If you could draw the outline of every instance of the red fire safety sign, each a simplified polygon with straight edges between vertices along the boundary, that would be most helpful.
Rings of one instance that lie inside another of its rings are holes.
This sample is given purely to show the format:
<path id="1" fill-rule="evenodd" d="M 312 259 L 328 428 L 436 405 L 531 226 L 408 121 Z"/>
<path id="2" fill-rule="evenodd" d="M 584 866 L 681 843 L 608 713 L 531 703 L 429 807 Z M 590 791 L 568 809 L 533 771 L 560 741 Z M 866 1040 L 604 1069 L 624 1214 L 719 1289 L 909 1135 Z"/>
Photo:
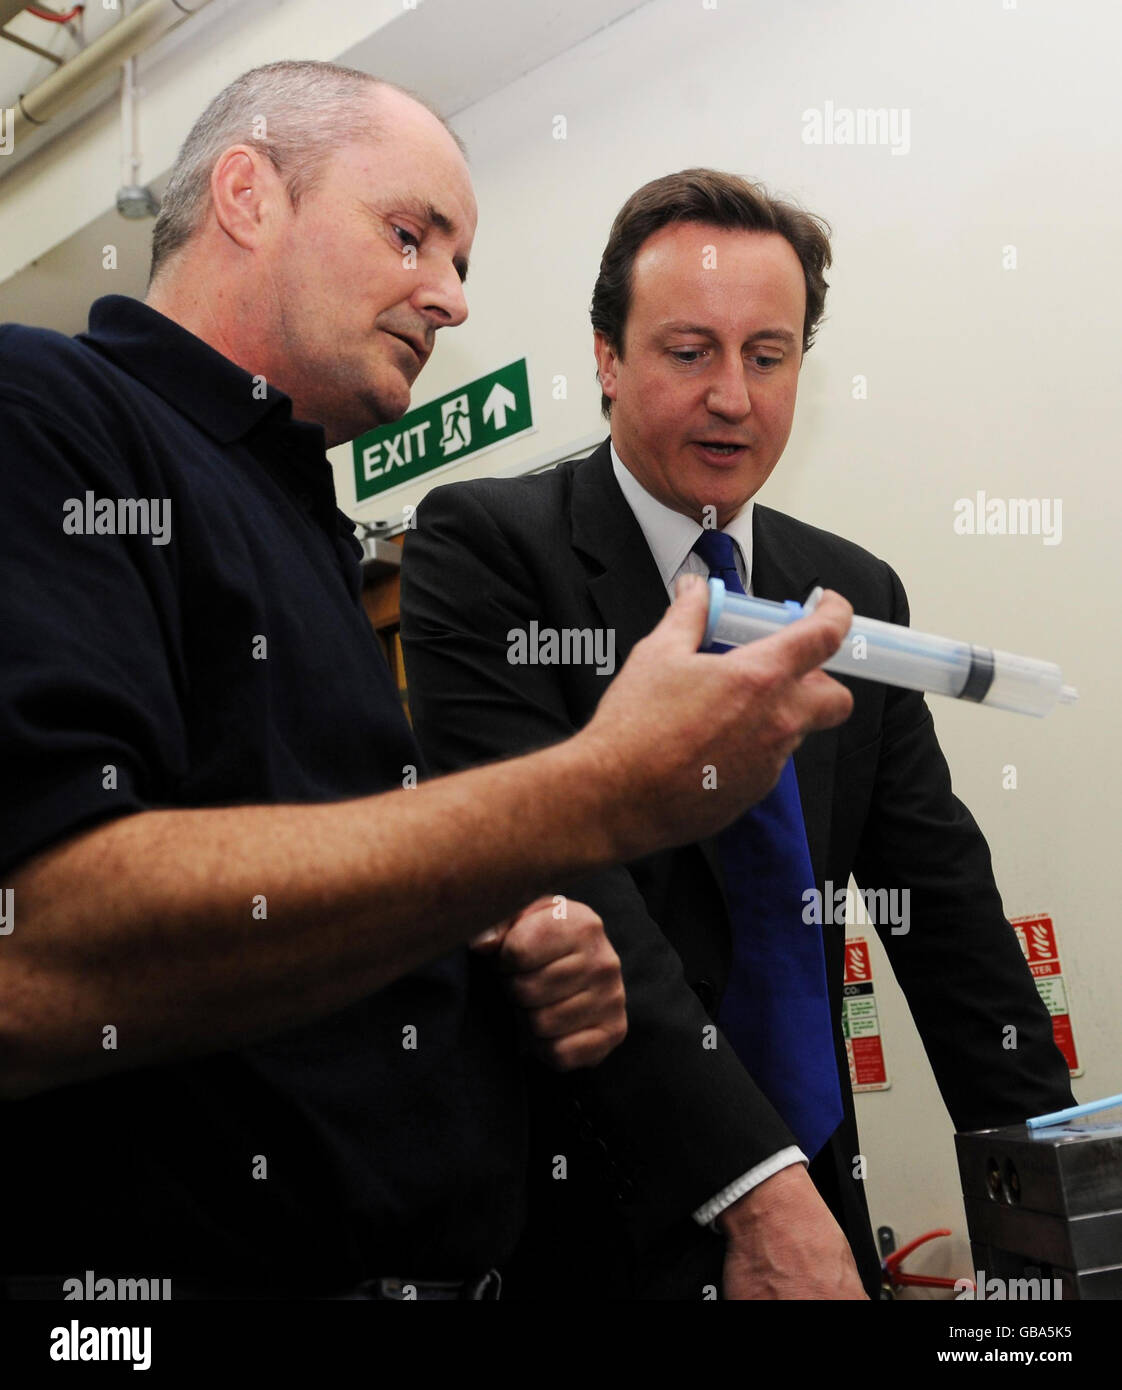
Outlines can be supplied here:
<path id="1" fill-rule="evenodd" d="M 1055 1042 L 1066 1059 L 1072 1077 L 1081 1075 L 1073 1034 L 1066 987 L 1059 958 L 1054 925 L 1049 915 L 1035 915 L 1011 919 L 1013 927 L 1042 999 L 1051 1015 Z"/>
<path id="2" fill-rule="evenodd" d="M 845 966 L 843 988 L 843 1027 L 849 1064 L 850 1079 L 855 1092 L 889 1089 L 879 1023 L 868 943 L 864 937 L 847 937 L 845 944 Z"/>

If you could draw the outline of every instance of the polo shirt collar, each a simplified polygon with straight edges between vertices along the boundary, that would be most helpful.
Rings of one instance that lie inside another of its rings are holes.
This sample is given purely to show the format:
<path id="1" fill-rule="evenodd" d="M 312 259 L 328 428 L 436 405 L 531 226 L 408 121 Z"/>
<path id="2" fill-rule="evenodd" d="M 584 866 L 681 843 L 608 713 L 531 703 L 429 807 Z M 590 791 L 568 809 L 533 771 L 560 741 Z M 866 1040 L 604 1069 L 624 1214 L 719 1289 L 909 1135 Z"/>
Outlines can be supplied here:
<path id="1" fill-rule="evenodd" d="M 227 444 L 241 438 L 276 410 L 281 420 L 291 419 L 291 400 L 285 393 L 267 383 L 255 385 L 255 377 L 189 331 L 141 301 L 117 294 L 100 297 L 90 307 L 89 330 L 77 337 L 122 367 L 220 443 Z M 308 422 L 299 423 L 320 434 L 320 453 L 325 452 L 321 427 Z"/>
<path id="2" fill-rule="evenodd" d="M 77 339 L 122 368 L 218 443 L 227 446 L 239 441 L 275 473 L 283 475 L 296 498 L 332 533 L 341 532 L 353 553 L 358 544 L 353 538 L 355 523 L 337 508 L 332 467 L 327 459 L 324 431 L 318 423 L 292 418 L 292 400 L 285 392 L 260 381 L 185 328 L 141 301 L 120 295 L 107 295 L 91 304 L 88 330 Z"/>

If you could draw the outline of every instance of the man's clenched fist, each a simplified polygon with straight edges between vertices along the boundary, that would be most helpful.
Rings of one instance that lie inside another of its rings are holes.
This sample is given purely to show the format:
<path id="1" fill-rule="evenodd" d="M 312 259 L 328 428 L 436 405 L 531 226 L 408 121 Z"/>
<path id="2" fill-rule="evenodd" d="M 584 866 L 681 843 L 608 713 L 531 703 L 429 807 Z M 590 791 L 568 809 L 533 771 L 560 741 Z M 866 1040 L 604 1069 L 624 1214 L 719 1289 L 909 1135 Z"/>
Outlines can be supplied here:
<path id="1" fill-rule="evenodd" d="M 471 943 L 476 951 L 497 952 L 498 968 L 508 976 L 512 997 L 524 1011 L 541 1058 L 560 1071 L 596 1065 L 625 1039 L 627 1028 L 624 987 L 619 959 L 605 933 L 602 920 L 587 905 L 558 897 L 540 897 L 510 921 L 483 934 Z"/>

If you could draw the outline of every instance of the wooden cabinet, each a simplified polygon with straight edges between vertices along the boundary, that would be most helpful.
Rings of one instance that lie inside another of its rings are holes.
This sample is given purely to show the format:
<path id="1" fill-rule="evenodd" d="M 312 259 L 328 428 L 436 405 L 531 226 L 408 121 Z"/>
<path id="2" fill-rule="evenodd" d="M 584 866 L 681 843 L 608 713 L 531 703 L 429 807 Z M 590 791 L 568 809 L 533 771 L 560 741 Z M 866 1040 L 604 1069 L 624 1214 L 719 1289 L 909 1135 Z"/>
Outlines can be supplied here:
<path id="1" fill-rule="evenodd" d="M 364 584 L 362 595 L 363 605 L 383 649 L 398 688 L 407 717 L 409 713 L 404 665 L 400 637 L 400 551 L 404 536 L 400 535 L 386 540 L 380 539 L 363 541 L 368 557 L 363 561 Z M 396 554 L 390 552 L 396 547 Z"/>

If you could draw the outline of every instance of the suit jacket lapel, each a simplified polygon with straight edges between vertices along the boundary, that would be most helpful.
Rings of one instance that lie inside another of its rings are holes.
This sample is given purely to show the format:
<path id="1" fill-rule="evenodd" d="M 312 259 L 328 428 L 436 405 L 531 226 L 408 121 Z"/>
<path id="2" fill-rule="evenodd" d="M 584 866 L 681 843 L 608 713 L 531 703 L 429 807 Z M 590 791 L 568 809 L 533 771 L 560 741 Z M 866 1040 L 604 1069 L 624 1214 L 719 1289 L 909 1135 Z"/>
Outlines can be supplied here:
<path id="1" fill-rule="evenodd" d="M 617 665 L 622 665 L 633 647 L 657 625 L 670 603 L 658 569 L 642 531 L 616 481 L 611 461 L 609 441 L 605 441 L 574 473 L 572 501 L 573 544 L 589 566 L 588 590 L 607 627 L 616 629 Z M 706 838 L 697 843 L 723 896 L 724 889 L 715 842 Z"/>
<path id="2" fill-rule="evenodd" d="M 621 666 L 634 646 L 656 626 L 670 603 L 656 565 L 641 530 L 616 481 L 612 467 L 609 444 L 607 440 L 573 472 L 572 527 L 574 547 L 588 560 L 588 589 L 606 627 L 614 629 L 617 663 Z"/>

